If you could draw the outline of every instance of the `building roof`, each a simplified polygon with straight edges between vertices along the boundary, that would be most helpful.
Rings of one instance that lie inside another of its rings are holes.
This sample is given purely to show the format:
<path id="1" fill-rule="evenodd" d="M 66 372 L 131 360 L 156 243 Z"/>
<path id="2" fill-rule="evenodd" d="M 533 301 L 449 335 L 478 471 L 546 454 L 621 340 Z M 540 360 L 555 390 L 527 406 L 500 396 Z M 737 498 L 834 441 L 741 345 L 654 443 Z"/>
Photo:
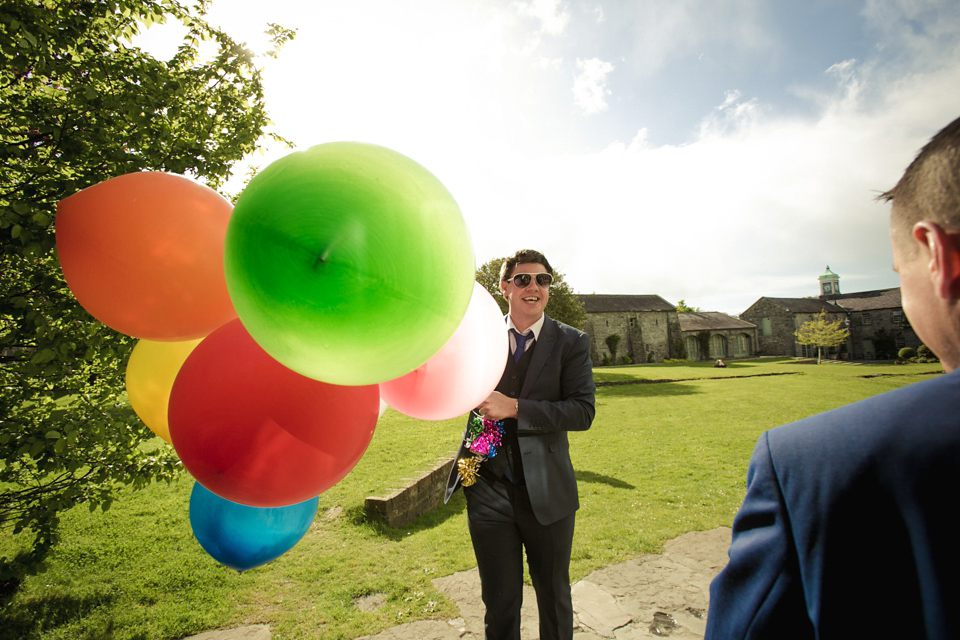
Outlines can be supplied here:
<path id="1" fill-rule="evenodd" d="M 902 307 L 900 287 L 887 289 L 860 292 L 854 293 L 822 296 L 824 299 L 851 311 L 866 311 L 883 309 L 898 308 Z"/>
<path id="2" fill-rule="evenodd" d="M 756 329 L 756 325 L 733 317 L 720 312 L 679 312 L 678 317 L 681 331 L 702 331 L 736 329 L 741 329 L 745 330 Z"/>
<path id="3" fill-rule="evenodd" d="M 825 273 L 818 277 L 821 280 L 828 279 L 832 279 L 834 278 L 839 279 L 839 276 L 830 270 L 829 266 L 827 265 Z"/>
<path id="4" fill-rule="evenodd" d="M 675 307 L 657 295 L 626 295 L 604 294 L 578 294 L 577 296 L 587 313 L 612 312 L 638 312 L 661 311 L 675 311 Z"/>
<path id="5" fill-rule="evenodd" d="M 782 307 L 789 312 L 798 313 L 818 313 L 824 310 L 829 313 L 844 313 L 844 309 L 840 308 L 828 301 L 818 298 L 785 298 L 767 297 L 765 296 L 759 300 L 768 300 Z"/>

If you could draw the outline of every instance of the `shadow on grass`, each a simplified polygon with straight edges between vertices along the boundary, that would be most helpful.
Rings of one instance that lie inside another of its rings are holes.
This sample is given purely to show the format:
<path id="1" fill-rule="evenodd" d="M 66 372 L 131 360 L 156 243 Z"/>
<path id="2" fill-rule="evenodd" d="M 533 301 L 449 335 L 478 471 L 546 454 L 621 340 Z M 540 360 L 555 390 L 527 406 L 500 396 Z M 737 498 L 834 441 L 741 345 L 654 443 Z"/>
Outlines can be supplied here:
<path id="1" fill-rule="evenodd" d="M 594 370 L 594 379 L 597 384 L 618 381 L 633 381 L 642 379 L 635 375 L 627 374 L 600 372 Z"/>
<path id="2" fill-rule="evenodd" d="M 637 381 L 637 384 L 608 385 L 598 386 L 597 396 L 632 397 L 673 396 L 683 396 L 703 393 L 691 385 L 686 385 L 673 381 Z"/>
<path id="3" fill-rule="evenodd" d="M 635 489 L 635 486 L 616 478 L 609 476 L 589 471 L 576 471 L 575 475 L 578 481 L 590 483 L 599 483 L 608 485 L 615 488 L 624 489 Z"/>
<path id="4" fill-rule="evenodd" d="M 379 515 L 369 510 L 364 506 L 359 506 L 349 510 L 349 520 L 353 525 L 366 528 L 377 535 L 384 537 L 393 541 L 400 541 L 423 530 L 429 530 L 462 513 L 466 510 L 466 503 L 462 490 L 458 490 L 447 504 L 441 504 L 420 516 L 409 525 L 401 527 L 392 527 Z"/>
<path id="5" fill-rule="evenodd" d="M 17 599 L 0 608 L 0 637 L 26 640 L 43 637 L 45 633 L 85 617 L 98 608 L 114 606 L 114 597 L 103 592 L 82 597 L 62 595 L 52 595 L 40 597 L 29 597 L 21 601 Z"/>

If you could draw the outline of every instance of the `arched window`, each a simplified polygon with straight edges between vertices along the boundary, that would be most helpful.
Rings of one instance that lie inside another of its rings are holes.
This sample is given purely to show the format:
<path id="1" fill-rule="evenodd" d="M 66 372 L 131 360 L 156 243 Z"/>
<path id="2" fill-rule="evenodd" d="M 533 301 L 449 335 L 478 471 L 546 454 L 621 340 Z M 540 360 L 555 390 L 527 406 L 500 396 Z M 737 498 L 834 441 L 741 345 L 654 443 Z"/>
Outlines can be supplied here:
<path id="1" fill-rule="evenodd" d="M 744 357 L 750 355 L 750 343 L 749 336 L 745 334 L 738 334 L 735 339 L 734 346 L 734 357 Z"/>
<path id="2" fill-rule="evenodd" d="M 715 334 L 710 337 L 710 358 L 721 358 L 726 356 L 726 339 L 721 335 Z"/>

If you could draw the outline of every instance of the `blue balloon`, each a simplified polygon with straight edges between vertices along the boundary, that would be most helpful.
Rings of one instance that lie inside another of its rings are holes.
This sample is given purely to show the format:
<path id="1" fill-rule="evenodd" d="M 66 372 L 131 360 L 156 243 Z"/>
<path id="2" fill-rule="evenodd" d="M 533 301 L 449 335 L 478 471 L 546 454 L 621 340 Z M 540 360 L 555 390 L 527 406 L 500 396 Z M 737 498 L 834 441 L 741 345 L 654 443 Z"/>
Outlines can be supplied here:
<path id="1" fill-rule="evenodd" d="M 189 516 L 194 535 L 204 550 L 216 560 L 225 566 L 241 571 L 265 564 L 291 549 L 307 532 L 318 508 L 318 497 L 288 506 L 263 508 L 244 505 L 224 499 L 195 482 L 192 490 L 189 508 Z"/>

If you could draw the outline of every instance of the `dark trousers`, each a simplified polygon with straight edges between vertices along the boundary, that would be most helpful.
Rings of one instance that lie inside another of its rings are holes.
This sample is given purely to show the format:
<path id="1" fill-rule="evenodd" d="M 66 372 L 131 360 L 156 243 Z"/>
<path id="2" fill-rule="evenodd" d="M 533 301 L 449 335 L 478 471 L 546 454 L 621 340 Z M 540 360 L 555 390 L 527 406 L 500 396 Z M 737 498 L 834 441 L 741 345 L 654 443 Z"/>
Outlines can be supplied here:
<path id="1" fill-rule="evenodd" d="M 569 569 L 574 529 L 575 514 L 548 525 L 541 525 L 534 515 L 524 486 L 518 487 L 507 481 L 490 481 L 481 476 L 475 484 L 464 489 L 467 501 L 469 529 L 478 565 L 483 602 L 485 606 L 485 636 L 487 640 L 520 640 L 520 619 L 523 579 L 523 552 L 525 548 L 532 582 L 536 593 L 539 614 L 540 640 L 571 640 L 573 632 L 573 613 L 570 588 Z"/>

